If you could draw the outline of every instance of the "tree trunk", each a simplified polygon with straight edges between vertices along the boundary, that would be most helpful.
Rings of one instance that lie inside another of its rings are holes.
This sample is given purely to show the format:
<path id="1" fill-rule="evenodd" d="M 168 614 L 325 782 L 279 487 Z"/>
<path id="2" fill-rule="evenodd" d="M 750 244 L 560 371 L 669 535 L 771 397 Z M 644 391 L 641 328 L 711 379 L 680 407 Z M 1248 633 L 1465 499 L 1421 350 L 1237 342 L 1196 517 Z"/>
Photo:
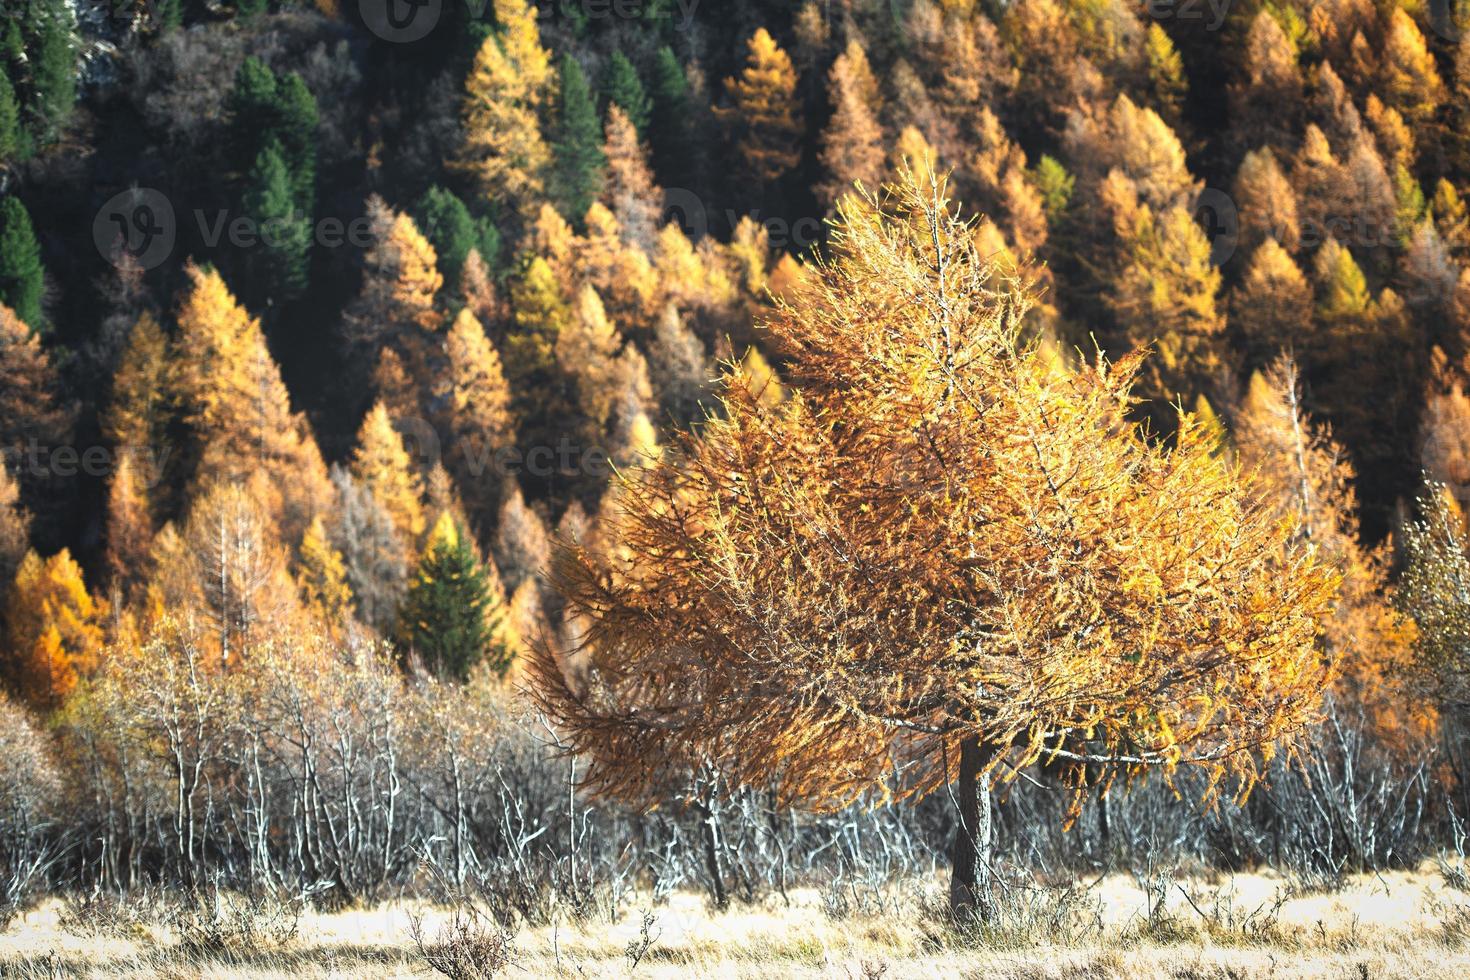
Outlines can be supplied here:
<path id="1" fill-rule="evenodd" d="M 952 870 L 950 888 L 950 912 L 957 919 L 977 919 L 983 921 L 992 918 L 995 910 L 995 887 L 992 842 L 992 806 L 990 776 L 982 773 L 992 753 L 973 736 L 962 742 L 957 793 L 959 811 L 952 852 Z"/>

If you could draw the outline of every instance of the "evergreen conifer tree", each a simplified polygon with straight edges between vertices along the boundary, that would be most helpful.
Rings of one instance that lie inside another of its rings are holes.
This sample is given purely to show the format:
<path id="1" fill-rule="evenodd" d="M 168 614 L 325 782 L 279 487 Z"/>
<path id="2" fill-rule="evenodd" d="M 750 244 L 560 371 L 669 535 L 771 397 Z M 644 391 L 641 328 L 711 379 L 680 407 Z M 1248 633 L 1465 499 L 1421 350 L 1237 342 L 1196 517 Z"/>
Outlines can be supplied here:
<path id="1" fill-rule="evenodd" d="M 436 673 L 462 681 L 467 679 L 475 665 L 487 661 L 495 673 L 503 675 L 510 662 L 509 651 L 495 641 L 494 631 L 504 613 L 491 594 L 485 568 L 475 554 L 460 527 L 447 512 L 438 520 L 400 610 L 399 641 L 406 653 L 419 658 Z"/>

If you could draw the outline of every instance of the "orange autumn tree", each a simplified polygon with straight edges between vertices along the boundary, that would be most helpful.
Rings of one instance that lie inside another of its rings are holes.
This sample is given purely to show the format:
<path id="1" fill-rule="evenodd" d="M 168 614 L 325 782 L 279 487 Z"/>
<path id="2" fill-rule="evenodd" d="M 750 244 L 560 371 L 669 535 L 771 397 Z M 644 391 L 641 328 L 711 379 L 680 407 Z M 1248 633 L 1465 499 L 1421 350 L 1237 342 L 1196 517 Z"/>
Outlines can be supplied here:
<path id="1" fill-rule="evenodd" d="M 1269 754 L 1313 718 L 1332 669 L 1318 651 L 1319 622 L 1332 605 L 1337 577 L 1295 539 L 1292 522 L 1266 510 L 1216 448 L 1217 434 L 1185 413 L 1169 447 L 1150 440 L 1128 419 L 1137 358 L 1068 372 L 1023 332 L 1029 300 L 1021 283 L 998 278 L 969 225 L 951 211 L 943 178 L 906 172 L 887 196 L 846 199 L 832 231 L 832 256 L 803 275 L 765 324 L 784 361 L 788 398 L 772 404 L 731 372 L 721 413 L 645 468 L 625 474 L 611 529 L 618 546 L 595 553 L 569 542 L 558 557 L 557 582 L 586 629 L 576 654 L 588 680 L 572 681 L 548 644 L 533 657 L 534 690 L 541 706 L 587 760 L 592 791 L 651 804 L 669 791 L 671 774 L 711 764 L 735 785 L 770 787 L 782 801 L 835 809 L 871 791 L 916 798 L 956 781 L 960 812 L 949 898 L 956 913 L 992 910 L 990 785 L 1040 761 L 1061 769 L 1079 789 L 1087 767 L 1130 776 L 1151 768 L 1200 767 L 1209 774 L 1212 799 L 1227 775 L 1248 791 Z"/>
<path id="2" fill-rule="evenodd" d="M 7 626 L 0 649 L 3 659 L 0 672 L 8 681 L 12 692 L 37 710 L 48 711 L 58 706 L 76 687 L 79 680 L 97 671 L 103 651 L 106 607 L 88 593 L 81 568 L 65 549 L 44 560 L 31 550 L 21 562 L 5 603 L 3 621 Z"/>

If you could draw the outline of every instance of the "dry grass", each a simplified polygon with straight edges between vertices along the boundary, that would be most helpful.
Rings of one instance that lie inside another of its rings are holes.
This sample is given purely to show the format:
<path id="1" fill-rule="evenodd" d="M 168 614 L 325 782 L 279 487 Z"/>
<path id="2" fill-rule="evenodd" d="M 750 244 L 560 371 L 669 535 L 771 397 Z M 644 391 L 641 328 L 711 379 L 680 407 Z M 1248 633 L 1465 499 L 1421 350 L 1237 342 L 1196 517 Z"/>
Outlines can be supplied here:
<path id="1" fill-rule="evenodd" d="M 698 896 L 684 894 L 647 911 L 635 905 L 619 922 L 566 924 L 518 933 L 505 975 L 537 977 L 935 977 L 1177 980 L 1300 977 L 1343 978 L 1462 978 L 1470 976 L 1470 897 L 1428 865 L 1422 872 L 1352 877 L 1339 892 L 1303 894 L 1275 875 L 1244 875 L 1212 881 L 1155 876 L 1143 881 L 1117 875 L 1068 890 L 1049 888 L 1011 893 L 1006 919 L 981 934 L 949 930 L 932 911 L 938 888 L 915 886 L 879 892 L 838 889 L 793 891 L 789 906 L 777 899 L 715 915 Z M 104 906 L 79 914 L 76 906 L 52 900 L 16 919 L 0 938 L 0 976 L 371 978 L 432 975 L 420 948 L 468 934 L 464 913 L 410 903 L 302 916 L 294 933 L 279 943 L 223 943 L 205 950 L 179 933 L 178 918 Z M 486 977 L 472 959 L 459 961 L 467 978 Z"/>

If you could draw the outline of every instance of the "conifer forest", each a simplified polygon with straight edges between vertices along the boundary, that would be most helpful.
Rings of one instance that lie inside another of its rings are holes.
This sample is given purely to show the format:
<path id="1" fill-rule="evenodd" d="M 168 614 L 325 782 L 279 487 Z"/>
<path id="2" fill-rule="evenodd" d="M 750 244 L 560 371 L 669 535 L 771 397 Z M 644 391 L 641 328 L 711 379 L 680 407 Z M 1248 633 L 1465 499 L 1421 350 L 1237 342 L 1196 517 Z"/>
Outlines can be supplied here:
<path id="1" fill-rule="evenodd" d="M 518 977 L 1454 978 L 1470 970 L 1470 0 L 0 0 L 0 977 Z"/>

